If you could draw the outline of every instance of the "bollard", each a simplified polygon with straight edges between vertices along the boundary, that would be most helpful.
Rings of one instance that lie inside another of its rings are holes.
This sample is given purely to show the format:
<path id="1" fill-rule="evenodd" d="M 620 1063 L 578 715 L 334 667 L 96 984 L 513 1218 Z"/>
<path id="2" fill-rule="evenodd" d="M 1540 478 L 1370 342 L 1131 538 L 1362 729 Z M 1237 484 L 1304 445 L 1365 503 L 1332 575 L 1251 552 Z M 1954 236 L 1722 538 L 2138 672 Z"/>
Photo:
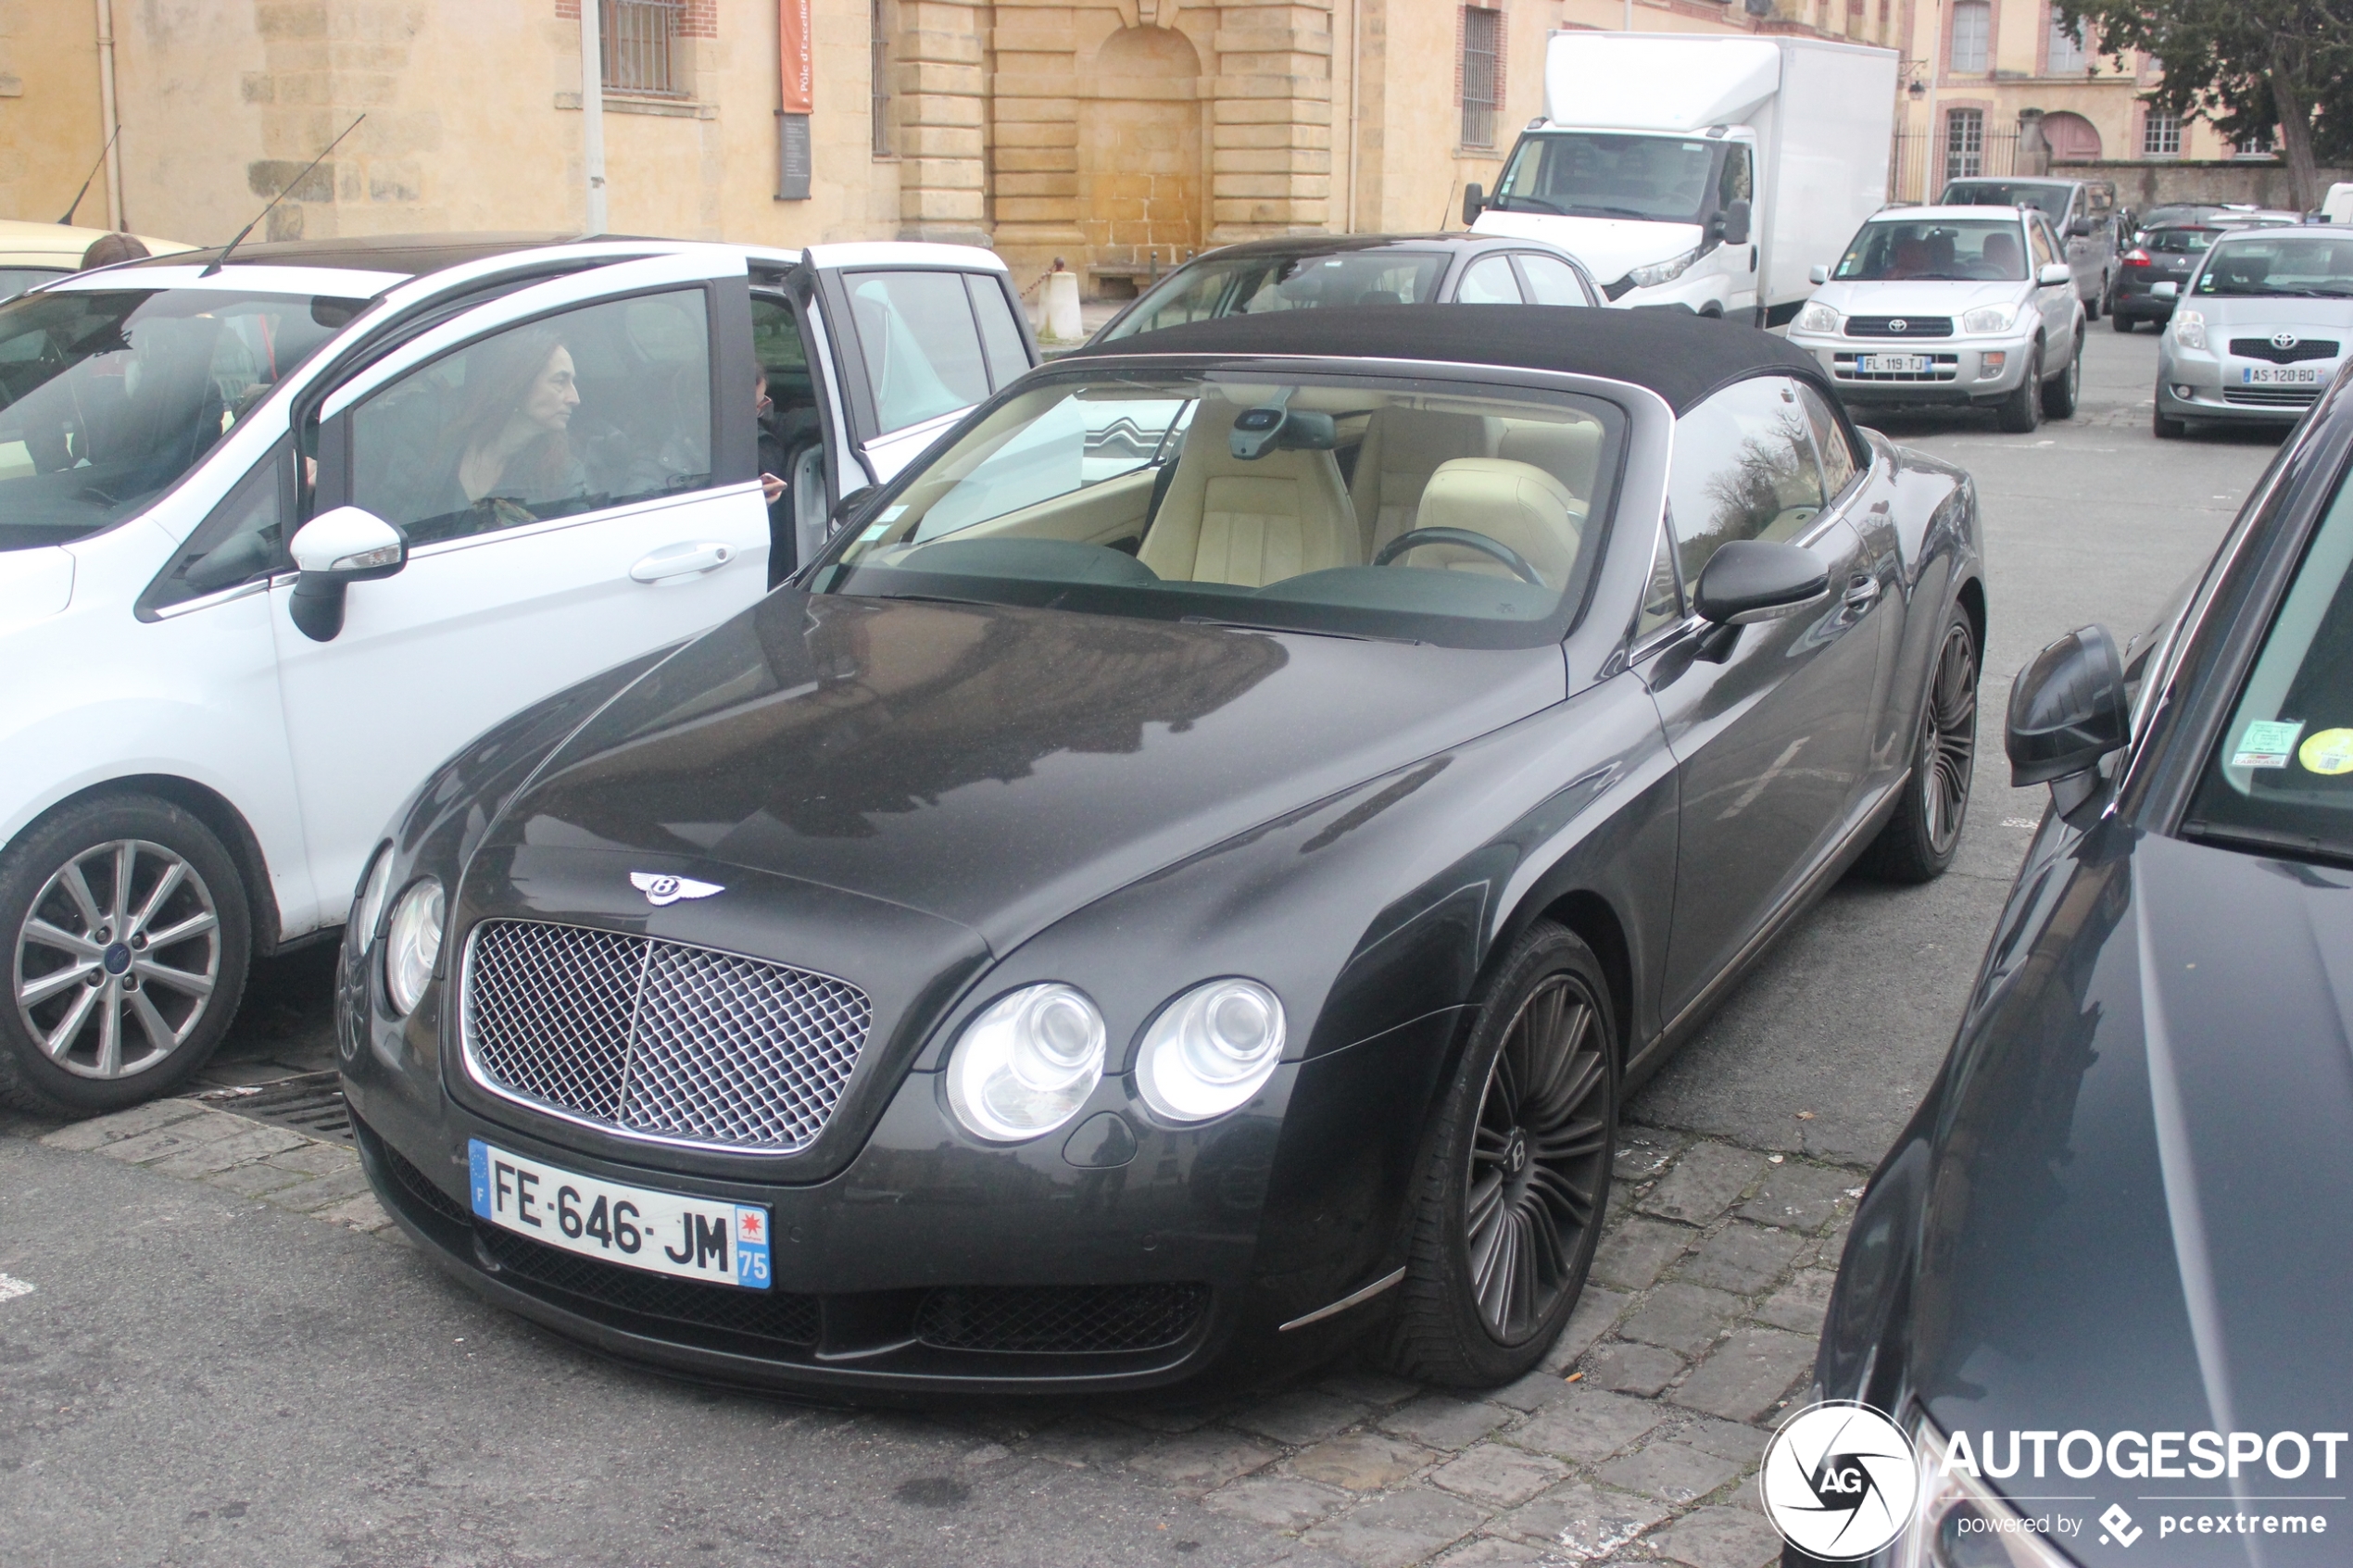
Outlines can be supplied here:
<path id="1" fill-rule="evenodd" d="M 1051 272 L 1043 281 L 1044 288 L 1042 301 L 1045 321 L 1040 339 L 1047 342 L 1076 344 L 1085 336 L 1081 316 L 1077 274 L 1067 270 Z"/>

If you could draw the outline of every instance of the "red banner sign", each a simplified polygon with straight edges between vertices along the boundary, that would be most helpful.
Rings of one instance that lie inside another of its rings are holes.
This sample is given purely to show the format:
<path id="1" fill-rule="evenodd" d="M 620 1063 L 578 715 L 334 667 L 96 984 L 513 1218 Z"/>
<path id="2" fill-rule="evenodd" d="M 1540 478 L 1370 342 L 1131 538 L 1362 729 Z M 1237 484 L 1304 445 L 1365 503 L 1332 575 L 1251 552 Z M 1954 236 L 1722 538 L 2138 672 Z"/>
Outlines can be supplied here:
<path id="1" fill-rule="evenodd" d="M 787 114 L 810 114 L 812 110 L 812 59 L 811 43 L 810 0 L 779 0 L 781 109 Z"/>

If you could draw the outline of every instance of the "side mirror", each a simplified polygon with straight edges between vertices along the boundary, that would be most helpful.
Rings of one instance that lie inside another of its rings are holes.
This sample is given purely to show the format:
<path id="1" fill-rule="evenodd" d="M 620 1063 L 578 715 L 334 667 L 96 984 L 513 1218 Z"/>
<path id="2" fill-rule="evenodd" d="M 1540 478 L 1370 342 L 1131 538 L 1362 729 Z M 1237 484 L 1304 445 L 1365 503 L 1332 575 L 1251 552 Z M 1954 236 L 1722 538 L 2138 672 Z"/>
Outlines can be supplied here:
<path id="1" fill-rule="evenodd" d="M 2054 262 L 2044 266 L 2037 270 L 2036 279 L 2037 286 L 2053 286 L 2067 285 L 2072 283 L 2072 271 L 2066 263 Z"/>
<path id="2" fill-rule="evenodd" d="M 1818 285 L 1827 283 L 1830 279 L 1830 267 L 1826 264 L 1815 264 L 1808 270 L 1808 280 L 1810 284 Z"/>
<path id="3" fill-rule="evenodd" d="M 1829 588 L 1828 571 L 1819 558 L 1802 547 L 1785 543 L 1742 540 L 1726 543 L 1716 550 L 1702 571 L 1694 589 L 1694 608 L 1702 618 L 1720 625 L 1741 625 L 1788 616 L 1824 597 Z"/>
<path id="4" fill-rule="evenodd" d="M 346 590 L 349 583 L 391 576 L 406 568 L 409 545 L 399 528 L 358 507 L 345 506 L 322 513 L 298 530 L 289 544 L 289 552 L 300 574 L 289 602 L 289 613 L 296 627 L 314 641 L 328 642 L 340 633 L 344 621 Z"/>
<path id="5" fill-rule="evenodd" d="M 2152 284 L 2150 292 L 2153 297 L 2170 299 L 2178 298 L 2180 288 L 2179 281 L 2167 281 Z"/>
<path id="6" fill-rule="evenodd" d="M 2071 238 L 2082 238 L 2092 236 L 2095 232 L 2095 225 L 2093 220 L 2086 218 L 2079 218 L 2070 222 L 2067 229 L 2068 236 Z"/>
<path id="7" fill-rule="evenodd" d="M 2130 741 L 2130 707 L 2121 659 L 2111 635 L 2101 626 L 2085 626 L 2047 646 L 2014 682 L 2007 714 L 2006 746 L 2015 787 L 2051 782 L 2065 812 L 2089 794 L 2084 778 L 2104 757 L 2125 746 Z"/>
<path id="8" fill-rule="evenodd" d="M 1752 204 L 1746 199 L 1737 199 L 1726 205 L 1715 220 L 1715 227 L 1723 243 L 1729 245 L 1741 245 L 1750 242 Z"/>
<path id="9" fill-rule="evenodd" d="M 860 514 L 875 494 L 875 486 L 864 485 L 844 494 L 836 504 L 828 519 L 826 531 L 827 538 L 857 520 Z"/>
<path id="10" fill-rule="evenodd" d="M 1465 185 L 1462 213 L 1464 222 L 1466 227 L 1474 223 L 1486 207 L 1486 199 L 1482 185 L 1475 181 Z"/>

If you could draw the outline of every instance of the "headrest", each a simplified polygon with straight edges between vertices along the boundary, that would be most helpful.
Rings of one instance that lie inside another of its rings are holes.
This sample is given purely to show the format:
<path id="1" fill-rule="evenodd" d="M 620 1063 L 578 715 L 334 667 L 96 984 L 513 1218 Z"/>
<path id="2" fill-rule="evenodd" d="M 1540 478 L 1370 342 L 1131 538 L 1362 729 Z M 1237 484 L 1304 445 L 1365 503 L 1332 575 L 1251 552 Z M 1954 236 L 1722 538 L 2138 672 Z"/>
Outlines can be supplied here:
<path id="1" fill-rule="evenodd" d="M 1548 472 L 1529 463 L 1499 458 L 1464 458 L 1446 460 L 1436 469 L 1424 489 L 1414 523 L 1415 528 L 1453 527 L 1478 532 L 1513 543 L 1530 534 L 1554 539 L 1572 550 L 1579 534 L 1575 515 L 1582 509 L 1567 486 Z"/>

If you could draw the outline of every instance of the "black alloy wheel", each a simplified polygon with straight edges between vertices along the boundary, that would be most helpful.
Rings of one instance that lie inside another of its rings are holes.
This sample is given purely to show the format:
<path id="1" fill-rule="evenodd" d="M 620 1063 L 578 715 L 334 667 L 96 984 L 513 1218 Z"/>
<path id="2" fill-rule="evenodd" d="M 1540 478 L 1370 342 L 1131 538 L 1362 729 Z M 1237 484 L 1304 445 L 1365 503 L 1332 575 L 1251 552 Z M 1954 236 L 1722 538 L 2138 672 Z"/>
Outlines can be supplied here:
<path id="1" fill-rule="evenodd" d="M 224 1036 L 240 1000 L 250 953 L 250 918 L 241 876 L 221 842 L 201 821 L 176 805 L 149 797 L 103 797 L 71 803 L 34 824 L 0 856 L 0 931 L 10 995 L 0 1002 L 0 1102 L 49 1115 L 86 1115 L 122 1109 L 170 1093 L 199 1068 Z"/>
<path id="2" fill-rule="evenodd" d="M 2027 371 L 2012 393 L 2004 398 L 1997 409 L 1998 429 L 2008 433 L 2031 433 L 2039 428 L 2042 417 L 2042 391 L 2043 352 L 2039 344 L 2031 352 Z"/>
<path id="3" fill-rule="evenodd" d="M 1868 853 L 1867 865 L 1873 874 L 1896 883 L 1919 884 L 1932 880 L 1949 867 L 1957 849 L 1970 796 L 1977 743 L 1979 657 L 1973 625 L 1957 607 L 1949 618 L 1923 708 L 1912 771 L 1904 787 L 1897 810 Z"/>
<path id="4" fill-rule="evenodd" d="M 1523 1376 L 1545 1356 L 1581 1292 L 1605 1213 L 1617 1114 L 1616 1033 L 1601 967 L 1585 943 L 1559 926 L 1540 922 L 1521 938 L 1481 990 L 1478 1022 L 1442 1107 L 1425 1158 L 1413 1221 L 1408 1268 L 1390 1348 L 1390 1362 L 1408 1376 L 1457 1386 L 1490 1386 Z"/>

